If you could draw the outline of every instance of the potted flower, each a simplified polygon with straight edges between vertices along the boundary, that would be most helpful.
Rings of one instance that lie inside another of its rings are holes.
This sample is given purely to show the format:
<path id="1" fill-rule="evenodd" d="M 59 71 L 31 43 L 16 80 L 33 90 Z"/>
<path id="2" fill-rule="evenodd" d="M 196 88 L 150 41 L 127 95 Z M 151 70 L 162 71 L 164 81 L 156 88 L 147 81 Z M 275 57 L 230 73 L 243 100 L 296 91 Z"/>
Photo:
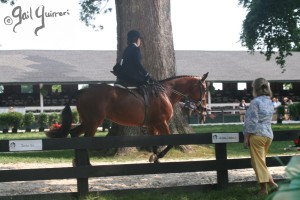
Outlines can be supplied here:
<path id="1" fill-rule="evenodd" d="M 48 123 L 48 115 L 46 113 L 42 112 L 41 112 L 38 117 L 38 121 L 39 129 L 40 132 L 43 132 L 46 127 Z"/>
<path id="2" fill-rule="evenodd" d="M 34 114 L 31 112 L 27 112 L 29 113 L 25 113 L 24 116 L 23 122 L 25 127 L 25 132 L 31 132 L 31 127 L 35 120 Z"/>

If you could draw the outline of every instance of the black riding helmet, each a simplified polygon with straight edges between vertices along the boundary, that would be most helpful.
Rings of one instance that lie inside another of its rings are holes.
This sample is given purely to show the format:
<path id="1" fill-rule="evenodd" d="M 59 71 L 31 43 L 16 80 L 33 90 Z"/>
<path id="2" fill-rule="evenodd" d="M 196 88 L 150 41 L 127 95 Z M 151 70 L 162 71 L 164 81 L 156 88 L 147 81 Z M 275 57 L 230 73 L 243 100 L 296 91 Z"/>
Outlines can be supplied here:
<path id="1" fill-rule="evenodd" d="M 135 30 L 132 30 L 128 32 L 127 37 L 128 44 L 131 44 L 136 42 L 138 38 L 142 38 L 141 37 L 139 32 Z"/>

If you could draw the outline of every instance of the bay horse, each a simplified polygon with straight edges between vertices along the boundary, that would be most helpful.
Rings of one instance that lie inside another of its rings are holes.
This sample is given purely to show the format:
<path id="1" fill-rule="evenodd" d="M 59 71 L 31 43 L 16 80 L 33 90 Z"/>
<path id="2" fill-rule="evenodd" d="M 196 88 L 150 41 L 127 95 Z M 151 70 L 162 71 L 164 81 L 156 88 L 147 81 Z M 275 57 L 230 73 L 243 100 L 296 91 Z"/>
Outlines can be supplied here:
<path id="1" fill-rule="evenodd" d="M 144 126 L 148 127 L 150 135 L 170 134 L 168 123 L 173 113 L 173 105 L 176 103 L 185 99 L 201 104 L 202 109 L 206 109 L 206 84 L 205 80 L 209 74 L 207 73 L 201 77 L 195 76 L 180 76 L 168 78 L 164 80 L 159 81 L 160 85 L 164 88 L 164 92 L 157 94 L 150 94 L 148 110 L 146 107 L 144 97 L 138 93 L 136 89 L 130 90 L 112 86 L 105 84 L 100 84 L 94 87 L 86 88 L 78 91 L 76 95 L 77 102 L 76 103 L 78 113 L 81 120 L 81 124 L 71 129 L 72 119 L 72 113 L 70 107 L 70 101 L 66 105 L 62 112 L 62 124 L 60 128 L 46 133 L 47 136 L 52 138 L 67 137 L 70 132 L 71 137 L 79 137 L 82 133 L 86 137 L 90 137 L 94 136 L 98 128 L 102 123 L 105 118 L 110 119 L 111 121 L 124 126 Z M 162 158 L 173 146 L 167 146 L 163 151 L 159 152 L 157 147 L 153 147 L 153 155 L 150 156 L 149 161 L 157 163 L 159 158 Z"/>

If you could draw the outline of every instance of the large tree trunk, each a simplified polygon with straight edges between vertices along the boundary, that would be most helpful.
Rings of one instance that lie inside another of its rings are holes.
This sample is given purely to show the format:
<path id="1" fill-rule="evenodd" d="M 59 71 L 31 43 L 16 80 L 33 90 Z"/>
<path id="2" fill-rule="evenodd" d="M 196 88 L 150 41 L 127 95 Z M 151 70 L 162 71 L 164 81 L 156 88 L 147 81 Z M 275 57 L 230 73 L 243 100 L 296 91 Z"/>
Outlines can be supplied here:
<path id="1" fill-rule="evenodd" d="M 151 75 L 154 78 L 160 80 L 176 75 L 175 64 L 175 55 L 171 22 L 170 4 L 170 0 L 115 0 L 116 7 L 117 23 L 118 46 L 117 57 L 117 61 L 121 60 L 123 51 L 127 45 L 127 32 L 133 29 L 138 30 L 143 38 L 141 47 L 142 59 L 142 63 Z M 170 126 L 172 133 L 187 133 L 192 131 L 191 129 L 182 115 L 180 107 L 175 105 L 174 114 Z M 108 135 L 136 135 L 147 134 L 144 129 L 137 127 L 125 127 L 114 124 Z"/>

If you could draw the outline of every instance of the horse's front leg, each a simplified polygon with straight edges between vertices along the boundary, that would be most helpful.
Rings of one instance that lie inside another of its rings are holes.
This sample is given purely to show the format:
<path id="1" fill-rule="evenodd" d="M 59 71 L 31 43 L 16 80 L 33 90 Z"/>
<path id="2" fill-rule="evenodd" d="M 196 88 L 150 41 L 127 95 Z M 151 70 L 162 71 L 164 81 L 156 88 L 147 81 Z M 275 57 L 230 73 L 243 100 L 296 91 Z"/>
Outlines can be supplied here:
<path id="1" fill-rule="evenodd" d="M 160 152 L 158 152 L 158 147 L 156 146 L 153 147 L 153 154 L 150 156 L 149 161 L 150 162 L 159 163 L 159 159 L 164 157 L 167 153 L 173 146 L 174 145 L 168 145 L 165 149 Z M 170 132 L 167 122 L 165 122 L 155 129 L 157 130 L 157 133 L 161 134 L 165 134 L 169 135 L 170 133 Z"/>
<path id="2" fill-rule="evenodd" d="M 158 159 L 158 146 L 153 146 L 152 149 L 153 154 L 150 156 L 149 161 L 151 163 L 158 163 L 159 162 Z"/>
<path id="3" fill-rule="evenodd" d="M 158 161 L 158 146 L 153 146 L 152 149 L 152 153 L 153 153 L 149 158 L 149 162 L 152 163 L 157 163 Z M 157 131 L 154 127 L 149 127 L 149 134 L 152 135 L 157 135 L 158 132 Z"/>
<path id="4" fill-rule="evenodd" d="M 153 146 L 153 154 L 150 156 L 149 161 L 149 162 L 153 163 L 151 162 L 155 163 L 159 163 L 159 159 L 164 157 L 168 152 L 172 147 L 173 149 L 173 145 L 168 145 L 167 147 L 160 152 L 158 154 L 158 146 Z"/>
<path id="5" fill-rule="evenodd" d="M 173 149 L 173 145 L 168 145 L 166 148 L 159 153 L 157 154 L 157 162 L 159 162 L 159 160 L 158 159 L 163 158 L 168 152 L 172 147 Z"/>

